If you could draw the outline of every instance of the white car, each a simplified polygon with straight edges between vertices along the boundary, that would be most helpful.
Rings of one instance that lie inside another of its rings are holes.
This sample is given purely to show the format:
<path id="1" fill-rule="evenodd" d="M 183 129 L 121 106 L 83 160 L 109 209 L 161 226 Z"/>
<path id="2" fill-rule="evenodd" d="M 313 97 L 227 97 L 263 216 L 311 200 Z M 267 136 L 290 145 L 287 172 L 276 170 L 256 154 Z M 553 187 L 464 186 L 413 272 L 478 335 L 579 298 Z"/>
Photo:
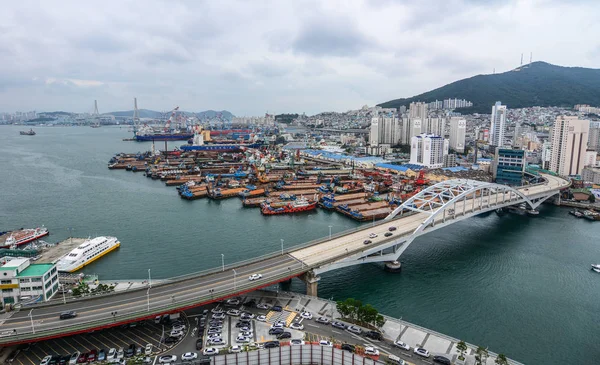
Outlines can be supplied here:
<path id="1" fill-rule="evenodd" d="M 52 358 L 52 356 L 50 355 L 48 355 L 44 357 L 41 362 L 40 365 L 47 365 L 50 361 Z"/>
<path id="2" fill-rule="evenodd" d="M 145 355 L 151 355 L 152 353 L 153 348 L 152 344 L 147 344 L 145 348 Z"/>
<path id="3" fill-rule="evenodd" d="M 222 308 L 218 307 L 216 307 L 211 310 L 211 311 L 213 314 L 217 314 L 222 313 L 224 312 Z"/>
<path id="4" fill-rule="evenodd" d="M 346 328 L 346 330 L 352 333 L 359 334 L 363 333 L 362 332 L 362 329 L 360 327 L 354 326 L 351 325 Z"/>
<path id="5" fill-rule="evenodd" d="M 304 345 L 305 343 L 306 342 L 300 339 L 292 339 L 290 342 L 291 345 Z"/>
<path id="6" fill-rule="evenodd" d="M 264 345 L 260 343 L 249 343 L 247 346 L 249 350 L 256 350 L 264 348 Z"/>
<path id="7" fill-rule="evenodd" d="M 329 324 L 330 322 L 330 320 L 328 318 L 324 317 L 318 317 L 316 321 L 318 323 L 325 324 Z"/>
<path id="8" fill-rule="evenodd" d="M 403 342 L 398 340 L 399 341 L 394 342 L 394 346 L 395 346 L 402 349 L 409 351 L 410 350 L 410 346 L 407 344 Z"/>
<path id="9" fill-rule="evenodd" d="M 430 355 L 429 351 L 421 347 L 415 347 L 414 349 L 414 353 L 420 356 L 428 358 Z"/>
<path id="10" fill-rule="evenodd" d="M 119 360 L 120 360 L 124 358 L 124 350 L 122 347 L 118 349 L 116 359 Z"/>
<path id="11" fill-rule="evenodd" d="M 298 322 L 294 322 L 290 324 L 289 328 L 297 330 L 302 330 L 304 329 L 304 325 Z"/>
<path id="12" fill-rule="evenodd" d="M 234 316 L 239 316 L 241 312 L 239 310 L 235 309 L 231 309 L 227 311 L 227 315 Z"/>
<path id="13" fill-rule="evenodd" d="M 256 308 L 261 309 L 269 309 L 272 307 L 268 304 L 264 303 L 260 303 L 256 305 Z"/>
<path id="14" fill-rule="evenodd" d="M 111 348 L 108 353 L 106 359 L 106 360 L 110 362 L 111 361 L 115 359 L 116 357 L 117 352 L 115 348 Z"/>
<path id="15" fill-rule="evenodd" d="M 369 233 L 369 238 L 373 239 L 374 238 L 378 237 L 379 236 L 375 233 L 371 233 L 370 235 Z"/>
<path id="16" fill-rule="evenodd" d="M 208 345 L 223 345 L 227 343 L 221 338 L 212 338 L 213 339 L 209 339 L 207 342 Z"/>
<path id="17" fill-rule="evenodd" d="M 228 305 L 235 306 L 240 304 L 240 300 L 236 298 L 231 298 L 226 301 L 227 306 Z"/>
<path id="18" fill-rule="evenodd" d="M 365 347 L 364 352 L 366 355 L 379 356 L 379 350 L 373 347 L 369 346 L 367 347 Z"/>
<path id="19" fill-rule="evenodd" d="M 306 319 L 311 320 L 313 317 L 312 313 L 308 312 L 303 312 L 299 315 L 303 318 Z"/>
<path id="20" fill-rule="evenodd" d="M 225 317 L 225 315 L 222 311 L 221 313 L 215 314 L 214 314 L 212 318 L 215 319 L 224 319 Z"/>
<path id="21" fill-rule="evenodd" d="M 252 281 L 257 280 L 262 278 L 262 275 L 258 273 L 257 274 L 253 274 L 249 276 L 249 280 Z"/>
<path id="22" fill-rule="evenodd" d="M 184 335 L 183 331 L 179 330 L 180 331 L 172 330 L 169 334 L 170 337 L 182 337 Z"/>
<path id="23" fill-rule="evenodd" d="M 216 348 L 208 347 L 204 349 L 202 353 L 203 353 L 204 356 L 211 356 L 218 355 L 219 352 L 218 351 Z"/>
<path id="24" fill-rule="evenodd" d="M 182 325 L 176 325 L 172 327 L 172 330 L 175 331 L 181 331 L 185 330 L 185 325 L 181 324 Z"/>
<path id="25" fill-rule="evenodd" d="M 197 353 L 193 352 L 188 352 L 181 355 L 181 360 L 184 361 L 191 361 L 197 359 L 198 356 Z"/>
<path id="26" fill-rule="evenodd" d="M 232 346 L 229 350 L 229 353 L 238 353 L 242 352 L 242 347 L 237 345 Z"/>
<path id="27" fill-rule="evenodd" d="M 211 333 L 213 334 L 208 334 L 207 338 L 210 339 L 222 338 L 222 334 L 220 333 Z"/>
<path id="28" fill-rule="evenodd" d="M 240 332 L 241 335 L 247 337 L 251 337 L 253 334 L 251 330 L 245 330 Z"/>
<path id="29" fill-rule="evenodd" d="M 273 323 L 270 328 L 272 329 L 275 328 L 283 328 L 286 326 L 282 323 L 278 322 L 274 323 Z"/>
<path id="30" fill-rule="evenodd" d="M 256 317 L 256 319 L 257 321 L 266 322 L 266 316 L 264 315 L 260 315 Z"/>
<path id="31" fill-rule="evenodd" d="M 168 363 L 176 362 L 177 360 L 177 356 L 175 355 L 164 355 L 159 357 L 159 363 L 163 364 Z"/>
<path id="32" fill-rule="evenodd" d="M 236 343 L 249 343 L 250 341 L 251 340 L 247 337 L 242 335 L 238 335 L 236 338 Z"/>
<path id="33" fill-rule="evenodd" d="M 331 347 L 333 346 L 331 342 L 327 340 L 320 340 L 319 343 L 320 346 Z"/>
<path id="34" fill-rule="evenodd" d="M 241 313 L 240 318 L 243 319 L 253 319 L 255 317 L 253 313 L 246 312 L 242 312 L 244 313 Z"/>

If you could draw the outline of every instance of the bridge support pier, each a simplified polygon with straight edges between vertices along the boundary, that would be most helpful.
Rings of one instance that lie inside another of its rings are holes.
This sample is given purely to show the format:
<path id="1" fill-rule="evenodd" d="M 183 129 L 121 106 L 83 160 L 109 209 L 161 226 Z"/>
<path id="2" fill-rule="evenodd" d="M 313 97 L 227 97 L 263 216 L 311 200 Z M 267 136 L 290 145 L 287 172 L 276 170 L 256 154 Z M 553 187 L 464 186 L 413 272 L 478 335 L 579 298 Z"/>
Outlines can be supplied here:
<path id="1" fill-rule="evenodd" d="M 401 270 L 402 265 L 401 262 L 397 261 L 389 261 L 385 263 L 385 270 L 389 272 L 400 272 Z"/>
<path id="2" fill-rule="evenodd" d="M 305 282 L 306 286 L 306 294 L 310 296 L 314 296 L 316 297 L 318 293 L 318 282 L 319 282 L 321 278 L 319 276 L 315 275 L 313 271 L 311 270 L 300 276 L 300 279 Z"/>

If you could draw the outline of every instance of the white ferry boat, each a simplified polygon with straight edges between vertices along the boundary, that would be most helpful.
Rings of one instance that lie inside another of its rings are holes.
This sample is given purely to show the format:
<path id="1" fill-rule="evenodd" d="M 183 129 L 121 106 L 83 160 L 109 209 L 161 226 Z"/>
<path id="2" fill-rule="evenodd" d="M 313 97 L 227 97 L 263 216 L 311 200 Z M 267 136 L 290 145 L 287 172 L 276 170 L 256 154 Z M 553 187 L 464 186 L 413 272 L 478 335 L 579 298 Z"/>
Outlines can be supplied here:
<path id="1" fill-rule="evenodd" d="M 69 253 L 60 259 L 57 264 L 58 271 L 71 273 L 80 269 L 119 247 L 120 243 L 116 237 L 109 237 L 102 236 L 87 240 Z"/>

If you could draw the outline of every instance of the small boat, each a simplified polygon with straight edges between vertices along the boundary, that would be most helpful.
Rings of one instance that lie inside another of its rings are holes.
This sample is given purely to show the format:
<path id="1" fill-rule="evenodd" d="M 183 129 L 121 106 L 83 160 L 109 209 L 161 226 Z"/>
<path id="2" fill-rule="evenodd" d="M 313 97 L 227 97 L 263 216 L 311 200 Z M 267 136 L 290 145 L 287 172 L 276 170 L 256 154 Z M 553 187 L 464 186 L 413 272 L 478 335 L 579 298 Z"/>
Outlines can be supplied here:
<path id="1" fill-rule="evenodd" d="M 306 198 L 302 197 L 296 200 L 289 203 L 281 207 L 274 208 L 269 203 L 264 203 L 261 207 L 261 213 L 265 215 L 270 215 L 285 214 L 302 212 L 309 211 L 316 209 L 317 205 L 317 201 L 308 201 Z"/>
<path id="2" fill-rule="evenodd" d="M 600 273 L 600 268 L 596 268 L 594 267 L 591 269 L 595 272 Z"/>
<path id="3" fill-rule="evenodd" d="M 3 247 L 16 247 L 36 240 L 49 234 L 48 229 L 43 226 L 33 229 L 22 229 L 18 231 L 12 232 L 11 235 L 7 238 Z"/>
<path id="4" fill-rule="evenodd" d="M 20 131 L 20 135 L 27 135 L 31 136 L 36 135 L 36 132 L 31 129 L 28 131 Z"/>
<path id="5" fill-rule="evenodd" d="M 578 218 L 580 218 L 584 216 L 584 214 L 578 210 L 576 209 L 574 210 L 569 211 L 569 214 L 571 214 Z"/>
<path id="6" fill-rule="evenodd" d="M 600 264 L 592 264 L 591 267 L 592 265 L 592 269 L 599 270 L 600 270 Z"/>

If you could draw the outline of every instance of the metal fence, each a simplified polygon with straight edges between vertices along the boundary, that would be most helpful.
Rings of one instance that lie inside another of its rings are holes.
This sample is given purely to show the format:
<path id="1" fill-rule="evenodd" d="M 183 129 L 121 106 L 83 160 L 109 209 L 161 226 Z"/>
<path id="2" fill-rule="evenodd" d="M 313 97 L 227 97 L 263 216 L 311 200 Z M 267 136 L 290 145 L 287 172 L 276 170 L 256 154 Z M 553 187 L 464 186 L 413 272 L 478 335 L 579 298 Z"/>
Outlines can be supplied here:
<path id="1" fill-rule="evenodd" d="M 302 346 L 287 346 L 275 348 L 216 356 L 210 360 L 212 365 L 254 365 L 258 364 L 273 365 L 317 365 L 368 365 L 385 364 L 385 362 L 378 361 L 352 353 L 337 348 L 317 345 L 304 345 Z"/>

